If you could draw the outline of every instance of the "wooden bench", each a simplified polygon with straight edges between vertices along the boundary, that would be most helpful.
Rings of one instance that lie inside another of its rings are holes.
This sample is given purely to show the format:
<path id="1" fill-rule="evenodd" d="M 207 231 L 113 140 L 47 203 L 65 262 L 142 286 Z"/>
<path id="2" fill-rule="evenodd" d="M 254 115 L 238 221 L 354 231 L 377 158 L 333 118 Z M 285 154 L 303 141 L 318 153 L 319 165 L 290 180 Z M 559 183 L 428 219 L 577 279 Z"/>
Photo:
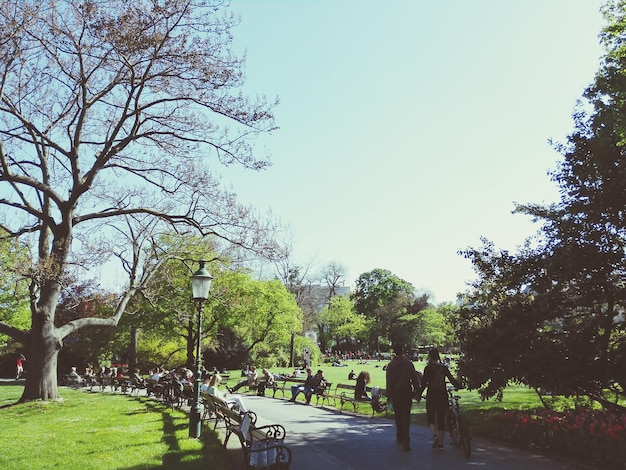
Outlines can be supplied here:
<path id="1" fill-rule="evenodd" d="M 255 392 L 259 395 L 264 396 L 271 391 L 272 393 L 272 397 L 275 397 L 276 392 L 278 387 L 276 379 L 269 385 L 267 385 L 266 380 L 262 379 L 258 381 L 253 384 L 247 386 L 247 392 Z"/>
<path id="2" fill-rule="evenodd" d="M 132 393 L 134 386 L 135 381 L 133 379 L 124 377 L 124 378 L 112 378 L 113 384 L 113 388 L 116 392 L 119 388 L 123 394 L 125 394 L 130 391 Z"/>
<path id="3" fill-rule="evenodd" d="M 185 390 L 184 388 L 179 388 L 178 384 L 171 381 L 164 380 L 162 379 L 158 380 L 151 378 L 145 379 L 146 387 L 146 393 L 148 397 L 151 395 L 167 404 L 173 408 L 178 407 L 179 409 L 187 398 L 184 394 Z M 187 393 L 192 393 L 192 390 L 190 386 Z"/>
<path id="4" fill-rule="evenodd" d="M 63 375 L 59 381 L 59 385 L 66 386 L 73 388 L 79 388 L 89 386 L 91 386 L 86 379 L 77 378 L 69 375 Z"/>
<path id="5" fill-rule="evenodd" d="M 94 376 L 87 376 L 89 377 L 85 377 L 85 387 L 89 387 L 89 390 L 92 391 L 94 387 L 99 387 L 98 378 Z"/>
<path id="6" fill-rule="evenodd" d="M 258 380 L 253 384 L 247 384 L 243 386 L 248 388 L 246 390 L 249 392 L 258 392 L 259 390 L 263 390 L 263 396 L 270 391 L 272 391 L 272 397 L 275 398 L 275 394 L 280 389 L 284 396 L 285 381 L 290 379 L 276 379 L 269 385 L 266 384 L 266 380 L 263 378 Z M 279 386 L 278 382 L 282 382 L 282 385 Z"/>
<path id="7" fill-rule="evenodd" d="M 273 388 L 272 386 L 273 393 L 272 397 L 275 398 L 277 391 L 281 392 L 283 399 L 285 396 L 285 388 L 290 387 L 288 378 L 282 378 L 280 379 L 275 379 L 274 384 Z"/>
<path id="8" fill-rule="evenodd" d="M 134 378 L 129 380 L 131 381 L 130 382 L 131 394 L 135 392 L 136 392 L 138 395 L 140 391 L 145 389 L 147 388 L 147 384 L 146 379 L 142 379 Z"/>
<path id="9" fill-rule="evenodd" d="M 98 379 L 99 384 L 101 391 L 103 391 L 108 387 L 110 387 L 111 391 L 113 391 L 115 387 L 115 385 L 113 377 L 107 376 L 103 376 Z"/>
<path id="10" fill-rule="evenodd" d="M 284 445 L 285 430 L 282 425 L 275 424 L 256 427 L 250 412 L 242 414 L 231 409 L 226 402 L 212 395 L 212 399 L 217 411 L 223 418 L 225 424 L 226 434 L 224 442 L 225 447 L 233 434 L 238 437 L 244 456 L 244 468 L 254 469 L 258 468 L 287 469 L 291 465 L 292 457 L 290 449 Z"/>
<path id="11" fill-rule="evenodd" d="M 289 377 L 281 377 L 283 378 L 276 379 L 274 383 L 274 387 L 270 387 L 273 391 L 273 398 L 275 398 L 276 392 L 279 391 L 281 392 L 283 398 L 285 398 L 285 392 L 288 391 L 291 393 L 291 386 L 296 385 L 303 385 L 306 380 L 305 378 Z"/>
<path id="12" fill-rule="evenodd" d="M 201 419 L 203 421 L 214 419 L 215 421 L 214 429 L 216 429 L 219 423 L 224 421 L 224 417 L 221 411 L 222 406 L 227 406 L 232 409 L 234 404 L 227 399 L 225 400 L 203 391 L 201 391 L 200 394 L 201 403 L 204 410 Z M 252 424 L 256 424 L 257 416 L 253 411 L 248 411 Z"/>
<path id="13" fill-rule="evenodd" d="M 372 398 L 371 400 L 359 399 L 354 398 L 354 394 L 356 387 L 355 385 L 338 383 L 334 391 L 325 396 L 326 400 L 331 398 L 335 400 L 339 399 L 341 404 L 339 409 L 342 411 L 345 404 L 350 403 L 353 407 L 354 412 L 357 412 L 359 402 L 360 403 L 368 403 L 371 407 L 373 416 L 377 413 L 387 412 L 387 407 L 381 405 L 381 399 L 387 395 L 385 389 L 379 388 L 378 390 L 379 398 L 377 399 Z M 366 392 L 372 393 L 372 387 L 366 387 Z"/>
<path id="14" fill-rule="evenodd" d="M 181 409 L 185 403 L 191 405 L 193 397 L 193 386 L 187 383 L 183 383 L 177 380 L 172 380 L 163 384 L 163 401 L 173 409 Z"/>
<path id="15" fill-rule="evenodd" d="M 323 407 L 325 400 L 329 404 L 330 399 L 335 399 L 335 392 L 332 392 L 332 383 L 327 381 L 324 386 L 317 389 L 313 394 L 316 399 L 316 406 L 320 405 L 320 400 Z"/>
<path id="16" fill-rule="evenodd" d="M 160 399 L 162 398 L 164 389 L 164 385 L 157 380 L 152 378 L 145 379 L 146 385 L 146 390 L 147 396 L 153 395 L 155 398 Z"/>
<path id="17" fill-rule="evenodd" d="M 205 392 L 201 391 L 201 400 L 204 410 L 200 420 L 205 421 L 214 419 L 215 423 L 213 429 L 215 430 L 220 422 L 224 422 L 224 417 L 221 411 L 221 404 L 217 401 L 217 397 Z"/>

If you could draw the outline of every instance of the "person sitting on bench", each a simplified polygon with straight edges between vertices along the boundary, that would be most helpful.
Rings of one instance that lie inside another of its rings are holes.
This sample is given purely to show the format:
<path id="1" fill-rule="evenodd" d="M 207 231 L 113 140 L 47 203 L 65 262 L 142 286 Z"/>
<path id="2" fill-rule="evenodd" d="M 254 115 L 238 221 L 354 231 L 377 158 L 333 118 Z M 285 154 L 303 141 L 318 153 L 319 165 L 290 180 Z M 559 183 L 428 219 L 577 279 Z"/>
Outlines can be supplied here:
<path id="1" fill-rule="evenodd" d="M 322 370 L 318 370 L 316 374 L 312 376 L 312 372 L 310 368 L 307 368 L 307 379 L 303 385 L 297 385 L 291 386 L 292 398 L 288 401 L 295 402 L 297 395 L 302 392 L 305 396 L 306 404 L 310 404 L 311 397 L 316 391 L 326 385 L 326 380 L 324 376 Z"/>
<path id="2" fill-rule="evenodd" d="M 372 400 L 368 395 L 366 390 L 367 384 L 369 384 L 371 380 L 370 374 L 366 371 L 361 371 L 356 380 L 355 391 L 355 400 L 366 401 Z"/>
<path id="3" fill-rule="evenodd" d="M 275 383 L 275 377 L 268 369 L 264 368 L 262 370 L 263 377 L 261 378 L 263 379 L 258 385 L 257 396 L 265 396 L 265 389 L 273 387 Z"/>
<path id="4" fill-rule="evenodd" d="M 229 396 L 221 390 L 219 389 L 219 385 L 222 379 L 219 374 L 215 374 L 209 378 L 208 387 L 206 387 L 206 393 L 207 393 L 221 399 L 228 404 L 229 408 L 242 413 L 248 412 L 243 402 L 240 397 L 236 396 Z M 204 383 L 201 387 L 201 391 L 204 385 Z"/>
<path id="5" fill-rule="evenodd" d="M 246 385 L 253 387 L 257 382 L 258 378 L 258 374 L 255 367 L 251 366 L 248 371 L 246 379 L 240 382 L 232 388 L 228 388 L 229 393 L 234 393 L 242 387 Z"/>

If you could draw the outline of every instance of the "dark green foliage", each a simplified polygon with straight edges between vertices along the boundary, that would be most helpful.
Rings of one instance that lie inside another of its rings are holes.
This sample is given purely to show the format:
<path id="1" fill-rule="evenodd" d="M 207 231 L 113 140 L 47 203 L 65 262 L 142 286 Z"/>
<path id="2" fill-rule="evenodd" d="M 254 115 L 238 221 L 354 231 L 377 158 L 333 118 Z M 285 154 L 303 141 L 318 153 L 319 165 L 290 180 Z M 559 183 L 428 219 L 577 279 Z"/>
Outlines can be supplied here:
<path id="1" fill-rule="evenodd" d="M 210 367 L 215 367 L 219 370 L 226 369 L 239 369 L 245 364 L 251 364 L 250 352 L 244 341 L 233 330 L 226 328 L 220 328 L 216 338 L 213 342 L 211 346 L 204 351 L 203 358 L 204 363 Z"/>
<path id="2" fill-rule="evenodd" d="M 356 282 L 356 288 L 352 296 L 357 313 L 364 315 L 370 319 L 370 351 L 380 351 L 380 337 L 389 339 L 391 326 L 401 317 L 409 311 L 416 310 L 422 304 L 427 302 L 427 296 L 423 296 L 422 301 L 416 301 L 414 287 L 408 282 L 396 276 L 388 270 L 382 269 L 375 269 L 369 272 L 361 274 Z M 402 340 L 407 339 L 403 336 Z"/>
<path id="3" fill-rule="evenodd" d="M 479 278 L 468 293 L 460 313 L 459 335 L 465 354 L 460 370 L 472 388 L 480 388 L 485 397 L 498 394 L 510 380 L 568 395 L 586 395 L 605 403 L 604 391 L 615 384 L 622 391 L 626 388 L 624 354 L 625 345 L 626 273 L 626 150 L 626 90 L 625 25 L 621 19 L 625 12 L 624 2 L 614 2 L 605 9 L 609 23 L 602 36 L 607 53 L 596 80 L 585 92 L 591 111 L 578 110 L 574 117 L 575 129 L 565 144 L 556 146 L 564 158 L 553 178 L 560 188 L 561 200 L 554 205 L 519 205 L 517 211 L 532 216 L 542 223 L 540 234 L 515 254 L 497 250 L 487 241 L 478 249 L 470 248 L 463 253 L 474 265 Z"/>

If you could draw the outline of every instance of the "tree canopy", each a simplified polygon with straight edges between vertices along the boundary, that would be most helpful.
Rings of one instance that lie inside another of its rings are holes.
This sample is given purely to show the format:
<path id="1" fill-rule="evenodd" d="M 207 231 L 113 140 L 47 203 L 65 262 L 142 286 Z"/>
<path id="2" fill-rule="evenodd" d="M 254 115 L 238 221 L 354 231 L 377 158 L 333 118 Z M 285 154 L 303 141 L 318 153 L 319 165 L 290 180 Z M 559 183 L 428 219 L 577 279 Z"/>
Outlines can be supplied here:
<path id="1" fill-rule="evenodd" d="M 355 312 L 353 303 L 347 296 L 333 296 L 330 300 L 328 305 L 318 314 L 318 322 L 320 326 L 320 330 L 324 331 L 325 335 L 333 339 L 336 346 L 340 346 L 344 344 L 351 346 L 357 344 L 366 339 L 367 329 L 367 322 L 365 316 Z"/>
<path id="2" fill-rule="evenodd" d="M 517 211 L 532 216 L 542 224 L 540 232 L 516 253 L 496 249 L 492 243 L 484 239 L 482 248 L 469 248 L 464 253 L 474 264 L 479 277 L 465 298 L 459 331 L 465 354 L 460 370 L 468 378 L 470 386 L 480 388 L 485 396 L 499 395 L 509 380 L 548 389 L 556 393 L 585 395 L 606 403 L 603 391 L 612 387 L 624 392 L 626 385 L 626 342 L 624 313 L 626 309 L 626 227 L 625 222 L 626 192 L 625 138 L 626 134 L 626 91 L 624 73 L 626 69 L 626 2 L 609 2 L 603 10 L 608 23 L 600 37 L 607 51 L 595 80 L 585 92 L 586 106 L 580 105 L 574 115 L 574 130 L 565 143 L 555 145 L 564 158 L 552 176 L 561 191 L 560 202 L 549 205 L 530 204 L 517 206 Z"/>
<path id="3" fill-rule="evenodd" d="M 403 315 L 415 299 L 414 287 L 409 282 L 402 279 L 385 269 L 378 268 L 371 271 L 361 274 L 356 282 L 356 288 L 352 296 L 356 312 L 367 317 L 370 323 L 370 351 L 380 351 L 380 341 L 381 337 L 389 339 L 390 328 L 394 321 Z"/>
<path id="4" fill-rule="evenodd" d="M 31 329 L 0 321 L 0 332 L 28 346 L 29 373 L 22 399 L 57 398 L 56 359 L 64 337 L 85 326 L 116 326 L 131 297 L 142 288 L 159 265 L 177 254 L 152 245 L 156 234 L 173 231 L 207 236 L 264 253 L 273 250 L 272 224 L 260 222 L 251 209 L 240 206 L 232 193 L 224 191 L 210 169 L 217 163 L 238 164 L 256 171 L 270 164 L 265 155 L 258 157 L 253 146 L 254 136 L 275 129 L 271 102 L 262 97 L 252 100 L 241 94 L 244 61 L 231 53 L 231 28 L 237 21 L 232 15 L 222 14 L 221 1 L 171 0 L 161 2 L 117 0 L 106 1 L 74 0 L 48 1 L 28 0 L 0 3 L 0 185 L 1 229 L 32 247 L 32 263 L 25 264 L 22 275 L 32 281 Z M 96 267 L 113 255 L 128 275 L 128 282 L 112 315 L 108 318 L 84 317 L 57 326 L 54 315 L 61 291 L 70 281 L 70 270 Z"/>
<path id="5" fill-rule="evenodd" d="M 0 237 L 0 265 L 3 269 L 3 273 L 0 279 L 0 322 L 13 325 L 18 329 L 27 330 L 30 326 L 29 289 L 29 284 L 22 274 L 23 265 L 29 265 L 30 257 L 28 247 L 13 239 Z M 10 348 L 5 340 L 6 336 L 0 334 L 0 353 L 7 352 Z"/>

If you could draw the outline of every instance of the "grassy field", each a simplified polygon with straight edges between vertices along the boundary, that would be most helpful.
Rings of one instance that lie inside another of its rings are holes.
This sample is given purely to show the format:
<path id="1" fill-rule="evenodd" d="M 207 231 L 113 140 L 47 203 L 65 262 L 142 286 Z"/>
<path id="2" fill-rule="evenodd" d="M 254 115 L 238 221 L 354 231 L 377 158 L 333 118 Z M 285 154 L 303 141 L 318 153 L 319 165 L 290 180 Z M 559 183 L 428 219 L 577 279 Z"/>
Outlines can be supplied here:
<path id="1" fill-rule="evenodd" d="M 108 393 L 78 391 L 62 388 L 61 393 L 64 398 L 63 402 L 34 402 L 15 405 L 23 390 L 23 386 L 5 385 L 0 387 L 0 442 L 4 443 L 0 455 L 0 469 L 95 469 L 180 469 L 187 470 L 211 468 L 217 470 L 230 469 L 230 462 L 216 434 L 205 428 L 201 440 L 188 438 L 188 417 L 184 412 L 169 409 L 153 399 Z"/>

